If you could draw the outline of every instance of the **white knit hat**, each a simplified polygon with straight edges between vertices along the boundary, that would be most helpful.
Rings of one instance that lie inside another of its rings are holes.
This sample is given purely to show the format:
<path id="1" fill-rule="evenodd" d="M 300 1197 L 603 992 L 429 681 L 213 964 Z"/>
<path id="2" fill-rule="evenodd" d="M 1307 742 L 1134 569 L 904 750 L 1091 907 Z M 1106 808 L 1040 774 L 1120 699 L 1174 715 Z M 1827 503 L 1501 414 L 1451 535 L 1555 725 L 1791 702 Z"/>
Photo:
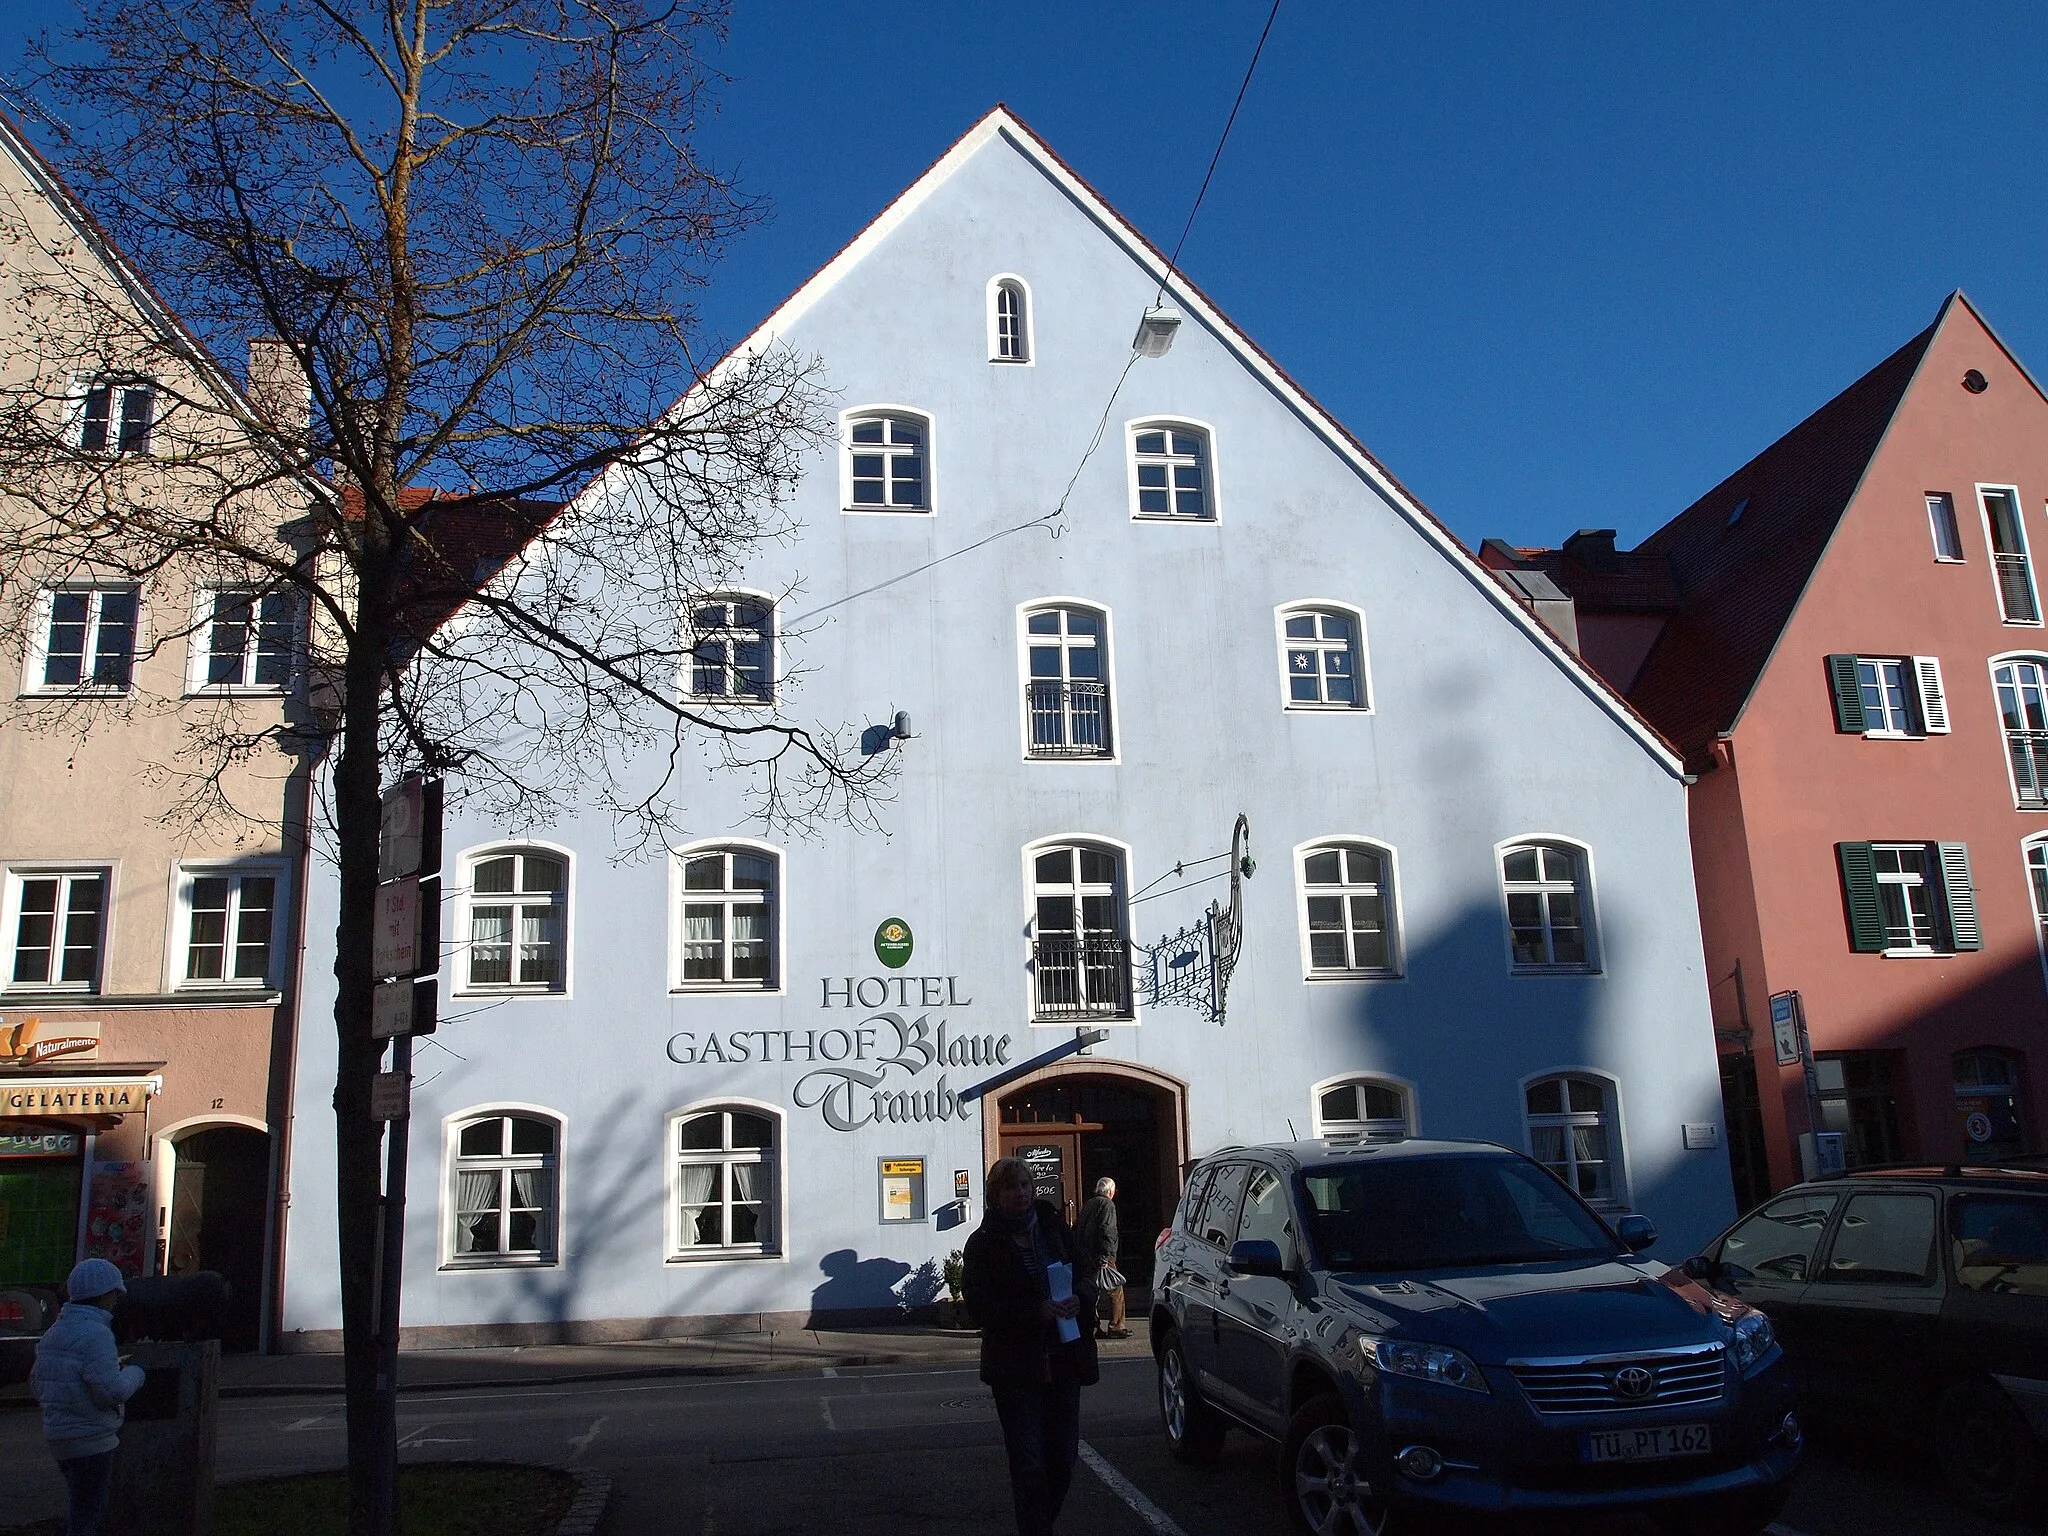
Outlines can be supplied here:
<path id="1" fill-rule="evenodd" d="M 80 1261 L 70 1273 L 66 1283 L 66 1294 L 71 1301 L 85 1301 L 113 1292 L 125 1293 L 125 1280 L 119 1268 L 107 1259 L 95 1257 Z"/>

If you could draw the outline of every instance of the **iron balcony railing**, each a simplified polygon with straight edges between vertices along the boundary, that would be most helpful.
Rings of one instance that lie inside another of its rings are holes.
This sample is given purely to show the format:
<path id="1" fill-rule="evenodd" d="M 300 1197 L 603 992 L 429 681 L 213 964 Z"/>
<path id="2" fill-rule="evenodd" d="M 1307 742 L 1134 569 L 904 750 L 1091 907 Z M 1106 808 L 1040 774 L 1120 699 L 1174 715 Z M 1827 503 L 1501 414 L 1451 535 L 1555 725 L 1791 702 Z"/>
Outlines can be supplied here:
<path id="1" fill-rule="evenodd" d="M 1034 1015 L 1039 1020 L 1088 1020 L 1132 1017 L 1132 978 L 1129 940 L 1106 933 L 1057 933 L 1036 938 L 1033 948 L 1035 984 Z"/>
<path id="2" fill-rule="evenodd" d="M 1997 553 L 1993 555 L 2004 620 L 2009 622 L 2037 623 L 2040 617 L 2028 554 Z"/>
<path id="3" fill-rule="evenodd" d="M 1030 756 L 1037 757 L 1070 758 L 1106 757 L 1111 754 L 1110 721 L 1106 683 L 1036 678 L 1026 684 L 1026 701 L 1030 722 Z"/>
<path id="4" fill-rule="evenodd" d="M 2018 730 L 2008 729 L 2006 735 L 2014 783 L 2019 805 L 2031 809 L 2048 808 L 2048 731 Z"/>

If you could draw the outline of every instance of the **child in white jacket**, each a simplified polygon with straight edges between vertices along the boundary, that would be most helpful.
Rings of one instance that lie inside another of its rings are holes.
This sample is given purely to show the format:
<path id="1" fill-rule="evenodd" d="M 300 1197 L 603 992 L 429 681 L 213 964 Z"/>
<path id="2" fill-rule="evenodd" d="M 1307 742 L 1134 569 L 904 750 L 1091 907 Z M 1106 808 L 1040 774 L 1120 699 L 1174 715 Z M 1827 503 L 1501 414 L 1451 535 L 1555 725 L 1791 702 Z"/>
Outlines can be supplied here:
<path id="1" fill-rule="evenodd" d="M 110 1315 L 126 1288 L 120 1270 L 108 1260 L 93 1257 L 77 1264 L 66 1281 L 67 1303 L 38 1343 L 30 1384 L 41 1406 L 44 1435 L 70 1492 L 67 1536 L 100 1536 L 108 1502 L 114 1457 L 124 1416 L 123 1404 L 141 1388 L 146 1377 L 141 1367 L 121 1365 Z"/>

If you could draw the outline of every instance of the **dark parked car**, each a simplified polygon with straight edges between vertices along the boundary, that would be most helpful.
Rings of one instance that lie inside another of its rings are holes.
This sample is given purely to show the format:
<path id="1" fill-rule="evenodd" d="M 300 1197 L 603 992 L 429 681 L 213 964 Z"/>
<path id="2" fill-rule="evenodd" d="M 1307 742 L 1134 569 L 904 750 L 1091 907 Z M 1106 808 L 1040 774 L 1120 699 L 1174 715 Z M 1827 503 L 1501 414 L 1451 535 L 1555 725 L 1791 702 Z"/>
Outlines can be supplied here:
<path id="1" fill-rule="evenodd" d="M 1872 1169 L 1793 1187 L 1768 1201 L 1683 1266 L 1700 1283 L 1769 1314 L 1799 1382 L 1802 1405 L 1817 1417 L 1928 1444 L 1957 1495 L 1989 1513 L 2016 1514 L 2035 1507 L 2048 1435 L 2048 1169 L 1955 1167 Z"/>
<path id="2" fill-rule="evenodd" d="M 1493 1144 L 1435 1141 L 1364 1144 L 1330 1140 L 1227 1150 L 1199 1163 L 1159 1248 L 1151 1326 L 1163 1421 L 1177 1456 L 1193 1462 L 1215 1458 L 1227 1426 L 1240 1426 L 1279 1442 L 1283 1506 L 1298 1530 L 1376 1536 L 1416 1513 L 1578 1516 L 1590 1511 L 1645 1509 L 1671 1528 L 1729 1536 L 1762 1530 L 1781 1508 L 1802 1449 L 1792 1382 L 1766 1316 L 1634 1257 L 1656 1238 L 1646 1217 L 1622 1216 L 1615 1230 L 1537 1162 Z"/>

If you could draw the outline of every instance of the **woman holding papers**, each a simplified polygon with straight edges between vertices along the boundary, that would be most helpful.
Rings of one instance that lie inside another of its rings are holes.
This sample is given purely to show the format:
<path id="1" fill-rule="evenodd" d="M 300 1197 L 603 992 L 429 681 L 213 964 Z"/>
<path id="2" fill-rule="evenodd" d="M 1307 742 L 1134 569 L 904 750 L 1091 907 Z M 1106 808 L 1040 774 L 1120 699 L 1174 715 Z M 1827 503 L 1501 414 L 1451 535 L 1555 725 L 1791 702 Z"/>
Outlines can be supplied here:
<path id="1" fill-rule="evenodd" d="M 1019 1536 L 1048 1536 L 1064 1500 L 1079 1452 L 1079 1388 L 1097 1382 L 1099 1371 L 1093 1332 L 1078 1321 L 1095 1317 L 1094 1267 L 1083 1263 L 1061 1211 L 1048 1201 L 1034 1200 L 1025 1167 L 1017 1158 L 1002 1158 L 990 1167 L 985 1183 L 986 1215 L 965 1246 L 963 1291 L 967 1308 L 982 1330 L 980 1378 L 992 1388 L 1007 1451 Z"/>

